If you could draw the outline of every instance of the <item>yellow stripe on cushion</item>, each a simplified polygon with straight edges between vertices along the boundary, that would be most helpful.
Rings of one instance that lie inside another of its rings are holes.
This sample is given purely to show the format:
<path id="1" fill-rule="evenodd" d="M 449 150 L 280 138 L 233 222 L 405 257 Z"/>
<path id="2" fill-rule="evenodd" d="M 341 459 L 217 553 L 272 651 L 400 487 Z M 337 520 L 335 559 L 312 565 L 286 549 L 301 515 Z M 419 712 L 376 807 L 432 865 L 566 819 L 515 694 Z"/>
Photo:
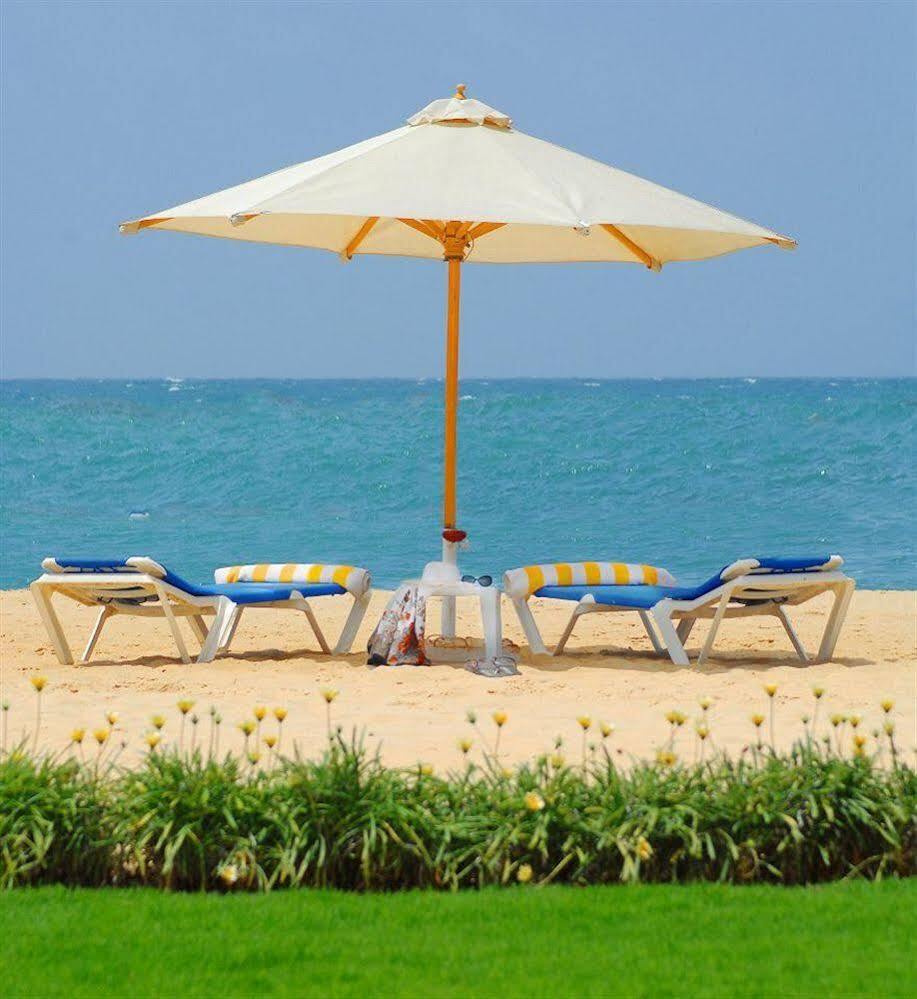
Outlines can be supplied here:
<path id="1" fill-rule="evenodd" d="M 544 574 L 540 566 L 526 566 L 525 570 L 529 583 L 529 592 L 533 593 L 542 587 L 545 583 Z"/>
<path id="2" fill-rule="evenodd" d="M 658 573 L 655 567 L 648 565 L 642 565 L 644 577 L 644 583 L 650 585 L 656 585 L 658 581 Z"/>
<path id="3" fill-rule="evenodd" d="M 585 562 L 583 565 L 586 581 L 586 585 L 599 585 L 601 578 L 601 571 L 599 565 L 594 562 Z"/>
<path id="4" fill-rule="evenodd" d="M 297 567 L 296 564 L 286 564 L 282 566 L 279 575 L 279 581 L 282 582 L 287 583 L 292 581 Z"/>
<path id="5" fill-rule="evenodd" d="M 555 568 L 557 575 L 557 584 L 567 586 L 572 585 L 573 579 L 573 571 L 571 565 L 566 563 L 556 563 Z"/>
<path id="6" fill-rule="evenodd" d="M 319 582 L 320 580 L 321 574 L 324 567 L 322 564 L 312 564 L 309 569 L 306 580 L 308 582 Z"/>
<path id="7" fill-rule="evenodd" d="M 630 581 L 629 571 L 626 564 L 620 563 L 612 563 L 612 568 L 614 576 L 614 581 L 615 585 L 627 585 Z"/>
<path id="8" fill-rule="evenodd" d="M 266 578 L 269 567 L 269 564 L 256 564 L 252 572 L 252 582 L 264 582 Z"/>
<path id="9" fill-rule="evenodd" d="M 344 565 L 337 568 L 333 574 L 333 581 L 340 586 L 346 588 L 347 582 L 353 567 Z"/>
<path id="10" fill-rule="evenodd" d="M 229 569 L 227 574 L 226 581 L 228 583 L 236 583 L 238 580 L 240 572 L 240 566 L 234 566 Z"/>

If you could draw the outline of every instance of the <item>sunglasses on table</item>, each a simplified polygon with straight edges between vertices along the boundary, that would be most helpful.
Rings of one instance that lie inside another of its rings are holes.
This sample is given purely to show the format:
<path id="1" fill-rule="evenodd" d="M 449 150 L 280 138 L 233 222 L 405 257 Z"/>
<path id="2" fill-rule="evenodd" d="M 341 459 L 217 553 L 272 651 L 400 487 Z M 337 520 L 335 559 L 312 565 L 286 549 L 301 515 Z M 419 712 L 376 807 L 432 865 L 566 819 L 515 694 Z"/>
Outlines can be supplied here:
<path id="1" fill-rule="evenodd" d="M 493 582 L 493 578 L 489 575 L 483 575 L 479 577 L 475 577 L 472 575 L 463 575 L 460 580 L 465 583 L 473 583 L 483 587 L 491 586 Z"/>

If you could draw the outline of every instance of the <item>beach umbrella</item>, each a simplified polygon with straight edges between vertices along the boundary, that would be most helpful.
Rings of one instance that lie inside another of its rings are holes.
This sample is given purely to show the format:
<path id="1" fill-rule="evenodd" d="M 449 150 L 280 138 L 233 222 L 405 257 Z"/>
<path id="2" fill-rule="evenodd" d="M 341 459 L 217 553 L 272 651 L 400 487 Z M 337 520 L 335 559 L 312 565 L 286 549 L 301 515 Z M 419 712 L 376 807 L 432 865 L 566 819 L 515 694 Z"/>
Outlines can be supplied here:
<path id="1" fill-rule="evenodd" d="M 457 529 L 456 486 L 460 279 L 462 263 L 601 262 L 636 263 L 657 272 L 667 263 L 709 258 L 764 244 L 792 250 L 795 240 L 658 185 L 519 131 L 509 116 L 467 95 L 462 84 L 453 97 L 433 101 L 396 129 L 332 153 L 121 225 L 124 234 L 150 229 L 330 250 L 345 260 L 368 254 L 444 259 L 448 268 L 445 367 L 443 558 L 454 562 L 455 544 L 465 536 Z"/>

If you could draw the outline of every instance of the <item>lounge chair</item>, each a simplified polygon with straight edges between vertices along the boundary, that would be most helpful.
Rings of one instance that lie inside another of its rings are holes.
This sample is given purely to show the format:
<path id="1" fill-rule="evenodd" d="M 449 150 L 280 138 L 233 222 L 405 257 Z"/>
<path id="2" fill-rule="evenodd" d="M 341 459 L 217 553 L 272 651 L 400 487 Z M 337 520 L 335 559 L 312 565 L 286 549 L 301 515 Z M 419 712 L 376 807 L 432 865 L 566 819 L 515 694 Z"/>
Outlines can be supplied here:
<path id="1" fill-rule="evenodd" d="M 708 659 L 723 617 L 773 615 L 781 621 L 802 663 L 810 660 L 787 615 L 785 607 L 797 605 L 828 591 L 834 593 L 834 603 L 826 624 L 818 654 L 819 662 L 831 659 L 856 583 L 839 570 L 844 560 L 837 555 L 806 558 L 766 558 L 738 560 L 698 586 L 679 586 L 668 571 L 648 566 L 607 563 L 559 563 L 511 570 L 504 575 L 504 590 L 512 600 L 533 654 L 548 653 L 528 603 L 530 596 L 577 601 L 577 605 L 553 653 L 562 653 L 579 617 L 586 613 L 637 611 L 657 654 L 668 654 L 675 665 L 690 665 L 684 644 L 698 618 L 713 619 L 696 664 L 701 667 Z"/>
<path id="2" fill-rule="evenodd" d="M 199 585 L 189 583 L 149 557 L 134 557 L 122 560 L 47 558 L 41 563 L 45 573 L 31 584 L 31 591 L 59 661 L 64 664 L 73 664 L 73 657 L 50 598 L 57 592 L 85 605 L 99 608 L 99 613 L 81 661 L 89 661 L 106 621 L 115 614 L 165 617 L 183 662 L 191 662 L 176 618 L 185 616 L 202 647 L 197 662 L 210 662 L 218 652 L 229 647 L 244 608 L 286 608 L 304 612 L 324 653 L 331 651 L 306 598 L 350 593 L 354 602 L 334 651 L 340 655 L 348 652 L 370 601 L 371 579 L 367 570 L 349 566 L 297 564 L 236 566 L 217 570 L 215 584 Z M 203 615 L 215 615 L 209 629 Z"/>

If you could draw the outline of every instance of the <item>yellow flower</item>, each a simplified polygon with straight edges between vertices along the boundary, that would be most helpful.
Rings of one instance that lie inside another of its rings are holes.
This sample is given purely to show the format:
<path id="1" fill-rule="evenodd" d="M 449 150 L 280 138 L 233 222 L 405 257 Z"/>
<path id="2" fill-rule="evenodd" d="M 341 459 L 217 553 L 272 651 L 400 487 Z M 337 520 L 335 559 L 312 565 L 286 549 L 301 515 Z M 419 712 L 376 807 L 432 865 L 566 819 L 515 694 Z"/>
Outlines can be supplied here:
<path id="1" fill-rule="evenodd" d="M 822 698 L 825 692 L 824 688 L 820 686 L 813 686 L 813 694 L 816 699 L 817 700 Z"/>
<path id="2" fill-rule="evenodd" d="M 577 719 L 579 726 L 585 731 L 591 727 L 592 721 L 589 716 L 579 716 Z"/>
<path id="3" fill-rule="evenodd" d="M 545 806 L 545 802 L 541 795 L 533 791 L 525 793 L 524 802 L 527 809 L 532 812 L 543 810 Z"/>
<path id="4" fill-rule="evenodd" d="M 39 693 L 43 690 L 47 683 L 46 677 L 37 675 L 32 677 L 31 678 L 31 683 L 34 689 Z"/>
<path id="5" fill-rule="evenodd" d="M 161 730 L 164 726 L 165 722 L 165 718 L 161 715 L 154 715 L 151 720 L 152 725 L 158 730 Z"/>
<path id="6" fill-rule="evenodd" d="M 288 712 L 286 708 L 282 707 L 275 707 L 273 710 L 274 717 L 280 724 L 284 721 L 287 716 Z"/>
<path id="7" fill-rule="evenodd" d="M 563 767 L 565 762 L 565 759 L 563 755 L 559 753 L 554 753 L 550 758 L 551 765 L 556 768 L 559 769 Z"/>
<path id="8" fill-rule="evenodd" d="M 708 736 L 710 731 L 707 726 L 702 724 L 697 726 L 696 730 L 699 737 L 703 742 Z"/>
<path id="9" fill-rule="evenodd" d="M 853 743 L 858 749 L 862 749 L 865 745 L 867 741 L 866 737 L 858 734 L 853 738 Z"/>
<path id="10" fill-rule="evenodd" d="M 665 767 L 670 766 L 674 766 L 677 761 L 677 757 L 675 753 L 669 750 L 658 750 L 656 756 L 656 760 L 659 765 Z"/>
<path id="11" fill-rule="evenodd" d="M 648 860 L 653 855 L 653 849 L 649 842 L 644 837 L 640 837 L 637 844 L 637 853 L 640 859 L 644 861 Z"/>
<path id="12" fill-rule="evenodd" d="M 508 767 L 503 767 L 501 771 L 502 775 L 505 779 L 510 779 L 513 775 L 513 770 Z"/>
<path id="13" fill-rule="evenodd" d="M 257 764 L 260 760 L 260 755 L 257 751 L 252 751 L 248 753 L 248 758 L 249 762 L 253 765 Z"/>
<path id="14" fill-rule="evenodd" d="M 859 715 L 851 715 L 849 719 L 852 728 L 855 729 L 859 726 L 861 719 Z"/>
<path id="15" fill-rule="evenodd" d="M 713 702 L 710 697 L 705 696 L 699 700 L 699 704 L 703 711 L 707 711 L 711 707 Z"/>
<path id="16" fill-rule="evenodd" d="M 688 718 L 683 712 L 676 710 L 672 710 L 666 713 L 665 717 L 668 722 L 674 726 L 682 726 Z"/>
<path id="17" fill-rule="evenodd" d="M 844 715 L 837 713 L 830 715 L 830 722 L 834 728 L 838 727 L 841 723 L 845 721 Z"/>
<path id="18" fill-rule="evenodd" d="M 885 734 L 890 737 L 894 734 L 895 730 L 895 726 L 893 722 L 889 721 L 886 721 L 883 726 Z"/>
<path id="19" fill-rule="evenodd" d="M 105 728 L 98 728 L 93 731 L 93 735 L 95 739 L 100 746 L 104 744 L 108 740 L 110 733 L 109 729 Z"/>
<path id="20" fill-rule="evenodd" d="M 776 684 L 771 683 L 765 685 L 764 689 L 768 697 L 773 698 L 776 693 L 778 688 Z"/>
<path id="21" fill-rule="evenodd" d="M 493 712 L 492 717 L 493 721 L 498 727 L 502 727 L 506 723 L 508 716 L 505 711 L 500 710 Z"/>
<path id="22" fill-rule="evenodd" d="M 338 696 L 338 691 L 330 688 L 323 688 L 321 694 L 327 704 L 331 704 Z"/>
<path id="23" fill-rule="evenodd" d="M 612 735 L 615 730 L 615 726 L 613 724 L 602 722 L 600 725 L 600 731 L 603 739 L 607 738 Z"/>
<path id="24" fill-rule="evenodd" d="M 76 744 L 81 744 L 85 736 L 85 728 L 75 728 L 71 733 L 71 741 Z"/>
<path id="25" fill-rule="evenodd" d="M 419 773 L 423 776 L 431 776 L 433 773 L 433 769 L 432 765 L 428 764 L 421 764 L 419 767 Z"/>
<path id="26" fill-rule="evenodd" d="M 277 739 L 274 735 L 269 735 L 264 737 L 264 742 L 269 749 L 273 749 L 277 743 Z"/>
<path id="27" fill-rule="evenodd" d="M 894 706 L 894 702 L 890 699 L 884 699 L 881 703 L 882 710 L 886 714 L 890 713 Z"/>
<path id="28" fill-rule="evenodd" d="M 533 874 L 532 867 L 528 864 L 522 864 L 517 871 L 517 881 L 524 884 L 531 881 Z"/>
<path id="29" fill-rule="evenodd" d="M 193 707 L 195 702 L 193 700 L 183 699 L 177 702 L 177 706 L 182 715 L 186 715 Z"/>
<path id="30" fill-rule="evenodd" d="M 467 738 L 463 738 L 458 741 L 458 746 L 463 754 L 467 754 L 472 747 L 472 740 Z"/>
<path id="31" fill-rule="evenodd" d="M 763 714 L 756 713 L 751 716 L 751 719 L 756 728 L 758 728 L 763 724 L 765 719 Z"/>
<path id="32" fill-rule="evenodd" d="M 263 706 L 256 706 L 253 712 L 254 716 L 259 722 L 263 720 L 266 715 L 266 708 Z"/>
<path id="33" fill-rule="evenodd" d="M 119 713 L 112 711 L 106 712 L 106 719 L 110 727 L 114 727 L 117 722 L 119 717 Z"/>
<path id="34" fill-rule="evenodd" d="M 219 876 L 225 885 L 228 886 L 235 884 L 238 879 L 238 868 L 234 865 L 230 864 L 222 867 L 219 872 Z"/>
<path id="35" fill-rule="evenodd" d="M 255 726 L 253 722 L 247 719 L 242 722 L 239 725 L 240 730 L 247 736 L 249 736 L 253 733 Z"/>
<path id="36" fill-rule="evenodd" d="M 154 732 L 146 734 L 145 741 L 150 750 L 154 750 L 161 740 L 160 734 Z"/>

